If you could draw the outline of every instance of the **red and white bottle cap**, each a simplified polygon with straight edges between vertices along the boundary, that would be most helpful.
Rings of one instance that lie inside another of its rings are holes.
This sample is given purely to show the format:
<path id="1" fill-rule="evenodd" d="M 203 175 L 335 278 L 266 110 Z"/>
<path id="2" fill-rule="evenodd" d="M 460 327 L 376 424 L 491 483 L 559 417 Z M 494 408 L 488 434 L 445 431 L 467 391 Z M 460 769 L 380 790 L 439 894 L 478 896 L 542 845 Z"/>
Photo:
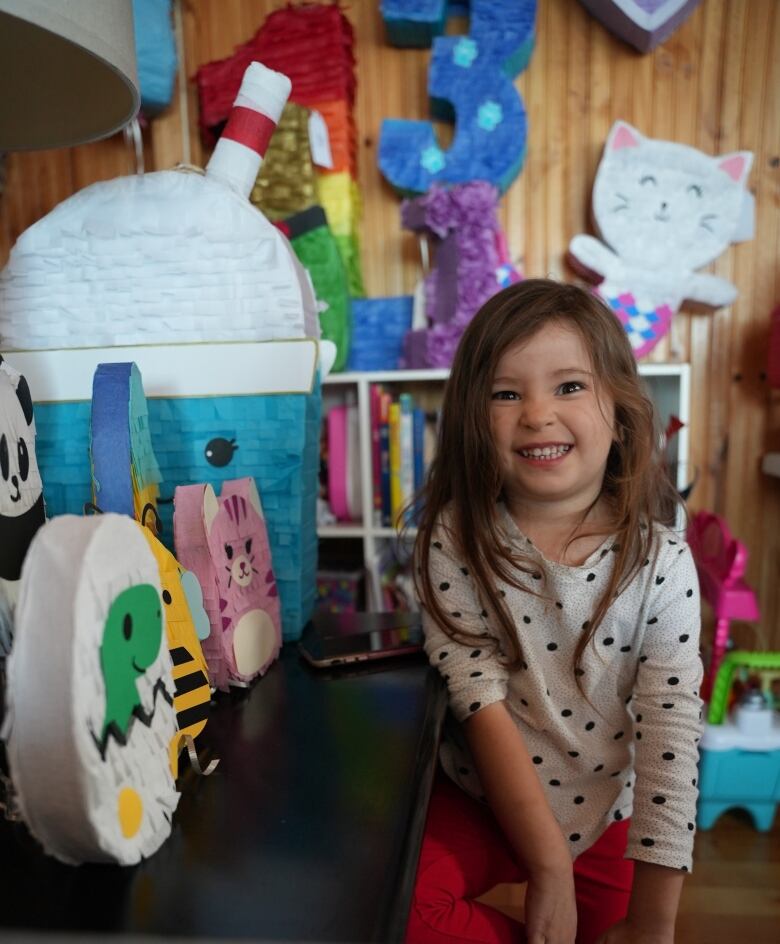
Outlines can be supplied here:
<path id="1" fill-rule="evenodd" d="M 283 74 L 269 69 L 258 62 L 253 62 L 248 67 L 224 130 L 206 167 L 207 175 L 221 179 L 244 196 L 249 197 L 269 142 L 291 90 L 291 80 Z"/>

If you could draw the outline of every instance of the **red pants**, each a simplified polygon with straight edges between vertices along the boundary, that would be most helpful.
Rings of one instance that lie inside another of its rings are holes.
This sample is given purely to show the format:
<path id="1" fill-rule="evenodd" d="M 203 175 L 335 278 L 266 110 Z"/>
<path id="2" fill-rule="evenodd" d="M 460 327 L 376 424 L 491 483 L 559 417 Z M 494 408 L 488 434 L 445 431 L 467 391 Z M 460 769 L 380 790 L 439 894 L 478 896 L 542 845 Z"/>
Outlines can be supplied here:
<path id="1" fill-rule="evenodd" d="M 406 936 L 406 944 L 446 944 L 458 942 L 479 942 L 483 944 L 515 944 L 525 940 L 522 925 L 493 908 L 474 900 L 498 884 L 527 882 L 527 872 L 516 860 L 490 810 L 463 792 L 443 774 L 438 774 L 430 802 Z M 593 944 L 604 931 L 625 916 L 633 878 L 633 861 L 624 859 L 629 820 L 610 825 L 595 844 L 576 859 L 573 866 L 578 917 L 577 944 Z"/>

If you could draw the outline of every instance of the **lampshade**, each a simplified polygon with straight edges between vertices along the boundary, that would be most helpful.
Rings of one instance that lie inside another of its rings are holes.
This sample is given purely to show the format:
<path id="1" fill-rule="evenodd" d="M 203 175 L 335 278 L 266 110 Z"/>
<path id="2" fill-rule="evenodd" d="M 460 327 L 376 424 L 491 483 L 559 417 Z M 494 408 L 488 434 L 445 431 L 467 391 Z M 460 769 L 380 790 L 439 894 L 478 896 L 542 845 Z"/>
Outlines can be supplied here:
<path id="1" fill-rule="evenodd" d="M 0 0 L 0 150 L 40 149 L 73 145 L 103 138 L 117 131 L 133 118 L 140 106 L 133 29 L 132 0 Z"/>

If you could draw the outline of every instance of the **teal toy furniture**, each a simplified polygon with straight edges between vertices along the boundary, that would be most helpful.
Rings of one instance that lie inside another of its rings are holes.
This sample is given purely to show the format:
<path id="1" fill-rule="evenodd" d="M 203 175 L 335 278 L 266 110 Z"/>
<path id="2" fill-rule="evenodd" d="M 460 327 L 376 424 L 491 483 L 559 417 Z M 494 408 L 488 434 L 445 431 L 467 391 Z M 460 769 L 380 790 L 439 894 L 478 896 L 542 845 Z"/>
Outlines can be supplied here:
<path id="1" fill-rule="evenodd" d="M 745 809 L 750 815 L 757 830 L 764 832 L 771 828 L 780 798 L 780 715 L 774 710 L 769 692 L 754 690 L 727 715 L 728 696 L 735 671 L 742 668 L 767 675 L 780 669 L 780 653 L 765 653 L 733 651 L 725 657 L 716 677 L 705 731 L 700 744 L 699 800 L 696 823 L 701 831 L 709 829 L 724 811 L 737 807 Z"/>

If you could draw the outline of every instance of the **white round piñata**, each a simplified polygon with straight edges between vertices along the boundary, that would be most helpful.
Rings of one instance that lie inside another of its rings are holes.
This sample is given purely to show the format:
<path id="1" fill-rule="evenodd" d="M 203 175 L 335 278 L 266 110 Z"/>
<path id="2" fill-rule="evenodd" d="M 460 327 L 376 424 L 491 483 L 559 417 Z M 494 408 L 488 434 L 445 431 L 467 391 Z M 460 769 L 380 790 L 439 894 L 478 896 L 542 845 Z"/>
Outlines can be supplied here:
<path id="1" fill-rule="evenodd" d="M 318 311 L 311 282 L 285 237 L 248 199 L 270 137 L 291 89 L 289 78 L 254 62 L 247 69 L 231 116 L 204 173 L 171 170 L 120 178 L 91 185 L 63 202 L 19 237 L 0 276 L 0 332 L 6 349 L 41 349 L 213 341 L 249 341 L 320 336 Z"/>
<path id="2" fill-rule="evenodd" d="M 46 852 L 67 863 L 106 862 L 132 864 L 155 852 L 167 837 L 178 798 L 169 763 L 169 744 L 176 729 L 171 662 L 166 642 L 158 565 L 138 525 L 129 517 L 107 514 L 90 517 L 58 516 L 38 530 L 24 562 L 16 618 L 15 641 L 8 665 L 5 736 L 11 777 L 20 814 Z"/>

